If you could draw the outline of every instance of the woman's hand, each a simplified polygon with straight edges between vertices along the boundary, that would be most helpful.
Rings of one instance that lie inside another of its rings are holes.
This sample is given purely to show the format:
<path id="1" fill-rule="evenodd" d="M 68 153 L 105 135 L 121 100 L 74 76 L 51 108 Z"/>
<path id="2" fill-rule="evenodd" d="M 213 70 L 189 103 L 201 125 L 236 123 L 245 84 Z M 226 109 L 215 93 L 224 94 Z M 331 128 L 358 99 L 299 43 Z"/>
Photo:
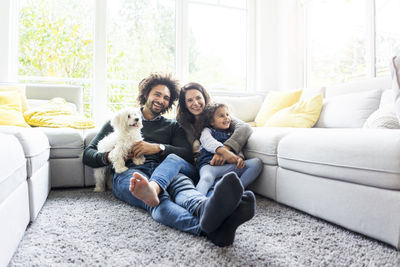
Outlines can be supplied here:
<path id="1" fill-rule="evenodd" d="M 139 141 L 133 145 L 132 150 L 130 154 L 134 153 L 133 154 L 133 158 L 138 158 L 143 155 L 152 155 L 156 154 L 160 152 L 160 148 L 158 144 L 149 143 L 144 141 Z"/>
<path id="2" fill-rule="evenodd" d="M 210 165 L 215 166 L 219 166 L 224 165 L 226 161 L 224 157 L 223 156 L 218 154 L 214 154 L 214 155 L 211 161 L 210 160 Z"/>

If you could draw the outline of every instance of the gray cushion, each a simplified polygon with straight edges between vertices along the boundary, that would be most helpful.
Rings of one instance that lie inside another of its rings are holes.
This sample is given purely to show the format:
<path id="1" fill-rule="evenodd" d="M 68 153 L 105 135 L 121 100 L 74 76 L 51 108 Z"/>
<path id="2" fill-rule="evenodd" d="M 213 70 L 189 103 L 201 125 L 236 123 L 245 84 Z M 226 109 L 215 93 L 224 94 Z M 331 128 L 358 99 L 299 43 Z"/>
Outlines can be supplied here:
<path id="1" fill-rule="evenodd" d="M 41 127 L 37 128 L 44 132 L 48 139 L 51 146 L 50 158 L 76 158 L 81 156 L 84 148 L 84 143 L 83 138 L 84 130 L 75 129 L 71 128 L 57 128 Z"/>
<path id="2" fill-rule="evenodd" d="M 278 158 L 279 166 L 283 168 L 308 174 L 383 188 L 400 190 L 400 130 L 366 129 L 312 129 L 315 131 L 304 132 L 302 131 L 287 135 L 281 141 L 278 148 Z"/>
<path id="3" fill-rule="evenodd" d="M 4 134 L 0 133 L 0 145 L 1 149 L 0 154 L 0 203 L 12 192 L 22 183 L 27 179 L 26 161 L 25 156 L 23 149 L 21 145 L 16 137 L 12 135 Z"/>

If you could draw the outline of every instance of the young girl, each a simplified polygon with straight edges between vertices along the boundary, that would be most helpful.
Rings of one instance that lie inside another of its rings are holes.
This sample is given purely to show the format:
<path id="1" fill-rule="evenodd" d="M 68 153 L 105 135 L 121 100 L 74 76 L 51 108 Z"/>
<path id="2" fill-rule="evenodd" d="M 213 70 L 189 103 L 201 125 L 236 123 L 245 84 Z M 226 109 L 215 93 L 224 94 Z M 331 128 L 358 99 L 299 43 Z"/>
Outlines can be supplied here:
<path id="1" fill-rule="evenodd" d="M 198 191 L 206 195 L 209 190 L 212 186 L 217 178 L 221 177 L 225 174 L 232 171 L 236 173 L 239 176 L 244 188 L 251 184 L 255 180 L 262 170 L 262 163 L 260 159 L 256 158 L 245 160 L 239 155 L 225 149 L 219 149 L 224 147 L 223 143 L 233 134 L 233 130 L 231 128 L 231 118 L 227 107 L 225 104 L 217 103 L 210 103 L 205 107 L 204 114 L 204 119 L 207 127 L 203 129 L 200 139 L 201 147 L 200 154 L 197 160 L 196 165 L 198 166 L 200 179 L 196 187 Z M 223 155 L 228 163 L 221 166 L 213 166 L 209 164 L 215 153 Z"/>

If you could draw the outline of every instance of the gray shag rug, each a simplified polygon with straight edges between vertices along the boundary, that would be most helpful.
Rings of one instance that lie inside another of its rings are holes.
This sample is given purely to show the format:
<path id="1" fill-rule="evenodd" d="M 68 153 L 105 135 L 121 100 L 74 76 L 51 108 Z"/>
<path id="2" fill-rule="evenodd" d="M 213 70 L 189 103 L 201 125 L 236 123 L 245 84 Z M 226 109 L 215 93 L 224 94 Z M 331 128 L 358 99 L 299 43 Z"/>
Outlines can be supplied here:
<path id="1" fill-rule="evenodd" d="M 390 246 L 344 229 L 257 195 L 257 212 L 255 218 L 238 228 L 234 245 L 224 248 L 216 247 L 204 237 L 198 237 L 178 231 L 155 222 L 146 212 L 117 200 L 110 192 L 102 193 L 95 193 L 90 189 L 52 190 L 37 218 L 28 228 L 9 265 L 14 266 L 222 266 L 400 266 L 400 252 Z"/>

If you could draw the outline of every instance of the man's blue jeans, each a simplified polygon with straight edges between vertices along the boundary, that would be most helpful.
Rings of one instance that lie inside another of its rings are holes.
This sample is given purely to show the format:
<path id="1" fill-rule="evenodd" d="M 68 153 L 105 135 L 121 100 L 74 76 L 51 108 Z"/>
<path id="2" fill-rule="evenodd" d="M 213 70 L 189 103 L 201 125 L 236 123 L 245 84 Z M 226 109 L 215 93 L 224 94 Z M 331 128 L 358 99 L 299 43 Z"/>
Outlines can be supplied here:
<path id="1" fill-rule="evenodd" d="M 175 177 L 171 182 L 168 188 L 168 191 L 163 191 L 159 196 L 160 204 L 155 207 L 149 207 L 140 200 L 134 197 L 130 191 L 129 192 L 130 181 L 134 172 L 138 172 L 147 178 L 157 166 L 157 163 L 150 162 L 137 166 L 119 174 L 114 174 L 113 181 L 113 193 L 115 197 L 131 205 L 147 210 L 154 220 L 168 226 L 179 230 L 197 235 L 201 233 L 197 211 L 200 204 L 207 198 L 196 190 L 191 180 L 187 176 L 180 174 Z"/>

